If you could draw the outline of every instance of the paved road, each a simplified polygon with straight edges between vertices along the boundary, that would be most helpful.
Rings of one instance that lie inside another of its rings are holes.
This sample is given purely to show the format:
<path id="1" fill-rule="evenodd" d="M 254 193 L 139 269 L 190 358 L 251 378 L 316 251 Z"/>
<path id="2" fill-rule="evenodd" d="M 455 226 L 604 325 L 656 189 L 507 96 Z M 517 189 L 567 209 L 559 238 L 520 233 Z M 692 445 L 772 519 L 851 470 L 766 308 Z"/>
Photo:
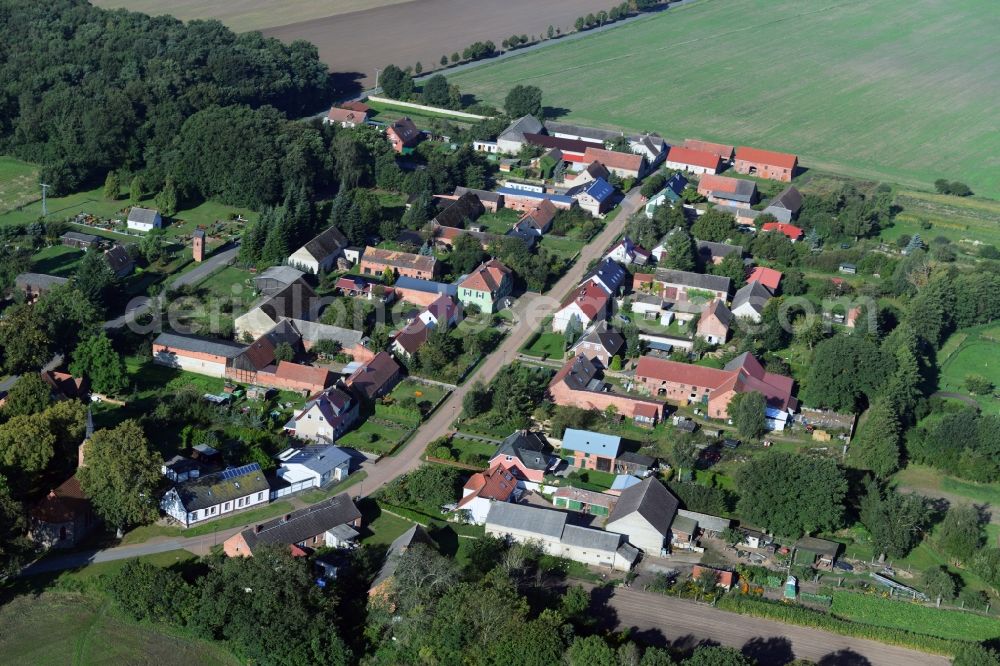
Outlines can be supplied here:
<path id="1" fill-rule="evenodd" d="M 176 289 L 188 285 L 197 284 L 215 272 L 232 263 L 238 254 L 239 246 L 237 242 L 231 247 L 217 251 L 209 258 L 191 270 L 173 279 L 169 284 L 169 289 Z M 121 328 L 141 314 L 147 311 L 158 302 L 162 301 L 163 297 L 159 296 L 156 300 L 145 296 L 132 299 L 128 304 L 124 314 L 104 323 L 104 329 L 110 329 Z"/>
<path id="2" fill-rule="evenodd" d="M 423 453 L 430 442 L 451 432 L 451 425 L 461 410 L 462 399 L 476 381 L 488 383 L 506 362 L 516 360 L 518 350 L 543 319 L 555 311 L 562 297 L 581 281 L 590 261 L 600 257 L 605 249 L 623 229 L 628 219 L 641 205 L 640 189 L 634 188 L 622 202 L 622 210 L 591 243 L 584 247 L 578 259 L 568 271 L 547 293 L 553 296 L 526 293 L 515 303 L 515 325 L 499 348 L 484 361 L 464 384 L 456 389 L 414 435 L 406 446 L 394 456 L 385 457 L 376 464 L 363 464 L 368 477 L 347 491 L 354 497 L 367 496 L 397 477 L 419 467 Z M 182 548 L 198 554 L 207 554 L 211 547 L 243 529 L 242 526 L 206 536 L 190 538 L 178 537 L 157 537 L 142 544 L 54 556 L 27 567 L 21 575 L 31 575 L 84 566 L 88 564 L 147 555 Z M 184 276 L 186 284 L 195 283 L 212 272 L 212 266 L 226 261 L 225 254 L 236 253 L 234 249 L 215 256 Z M 197 270 L 202 275 L 192 277 Z"/>
<path id="3" fill-rule="evenodd" d="M 631 589 L 615 588 L 608 599 L 603 598 L 604 591 L 600 590 L 595 594 L 596 615 L 601 616 L 620 629 L 628 628 L 650 640 L 663 640 L 682 648 L 692 647 L 703 641 L 711 641 L 740 649 L 756 657 L 763 666 L 787 663 L 792 655 L 798 658 L 825 663 L 855 666 L 946 666 L 951 662 L 947 658 L 867 640 L 842 636 L 815 629 L 786 624 L 775 621 L 735 614 L 698 603 Z M 649 636 L 650 632 L 661 636 Z"/>

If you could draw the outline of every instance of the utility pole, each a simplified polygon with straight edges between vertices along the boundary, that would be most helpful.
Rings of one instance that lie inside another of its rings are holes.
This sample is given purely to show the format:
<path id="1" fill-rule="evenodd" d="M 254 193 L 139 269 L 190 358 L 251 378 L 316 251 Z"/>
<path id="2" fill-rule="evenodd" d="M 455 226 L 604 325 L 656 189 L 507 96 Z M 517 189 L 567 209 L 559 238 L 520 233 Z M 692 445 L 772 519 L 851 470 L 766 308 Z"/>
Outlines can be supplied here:
<path id="1" fill-rule="evenodd" d="M 42 191 L 42 217 L 47 217 L 47 199 L 46 201 L 47 189 L 51 186 L 44 183 L 40 183 Z"/>
<path id="2" fill-rule="evenodd" d="M 375 69 L 376 74 L 375 83 L 375 89 L 378 89 L 379 85 L 379 80 L 380 74 L 382 70 L 378 68 Z"/>

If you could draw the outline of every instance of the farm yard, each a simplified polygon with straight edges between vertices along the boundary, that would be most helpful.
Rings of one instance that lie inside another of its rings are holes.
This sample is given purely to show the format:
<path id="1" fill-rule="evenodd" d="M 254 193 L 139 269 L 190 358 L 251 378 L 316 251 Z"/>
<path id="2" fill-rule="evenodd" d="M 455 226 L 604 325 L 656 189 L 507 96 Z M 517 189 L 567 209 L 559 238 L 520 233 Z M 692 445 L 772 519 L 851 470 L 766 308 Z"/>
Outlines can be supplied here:
<path id="1" fill-rule="evenodd" d="M 560 44 L 454 74 L 449 80 L 488 103 L 501 104 L 508 89 L 519 82 L 541 87 L 547 106 L 566 110 L 565 120 L 594 125 L 656 131 L 673 141 L 693 137 L 798 153 L 807 167 L 929 188 L 936 178 L 961 179 L 983 196 L 1000 195 L 1000 182 L 994 178 L 1000 141 L 991 118 L 1000 101 L 995 62 L 979 46 L 992 40 L 991 23 L 981 18 L 993 5 L 986 0 L 960 0 L 955 2 L 884 0 L 880 2 L 806 6 L 794 0 L 719 2 L 704 0 L 612 29 L 573 43 Z"/>

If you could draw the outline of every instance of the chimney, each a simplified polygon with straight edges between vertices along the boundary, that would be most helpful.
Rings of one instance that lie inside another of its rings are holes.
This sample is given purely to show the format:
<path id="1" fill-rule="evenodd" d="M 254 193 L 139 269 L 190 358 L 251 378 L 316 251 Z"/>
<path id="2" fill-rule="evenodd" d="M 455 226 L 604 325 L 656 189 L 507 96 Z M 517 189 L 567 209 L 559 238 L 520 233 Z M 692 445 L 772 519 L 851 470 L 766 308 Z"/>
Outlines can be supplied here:
<path id="1" fill-rule="evenodd" d="M 258 524 L 254 526 L 254 534 L 259 534 L 262 530 L 262 524 Z"/>
<path id="2" fill-rule="evenodd" d="M 291 514 L 287 514 L 283 516 L 282 522 L 284 523 L 288 522 L 291 518 Z"/>

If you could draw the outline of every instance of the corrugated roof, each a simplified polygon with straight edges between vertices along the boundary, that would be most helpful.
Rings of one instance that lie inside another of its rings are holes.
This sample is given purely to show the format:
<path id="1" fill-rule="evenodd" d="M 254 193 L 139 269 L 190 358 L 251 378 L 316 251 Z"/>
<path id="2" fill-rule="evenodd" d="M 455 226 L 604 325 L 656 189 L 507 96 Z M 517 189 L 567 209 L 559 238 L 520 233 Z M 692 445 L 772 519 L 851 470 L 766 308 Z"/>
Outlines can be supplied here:
<path id="1" fill-rule="evenodd" d="M 245 349 L 245 345 L 240 344 L 231 341 L 184 334 L 166 332 L 161 334 L 153 341 L 153 345 L 162 345 L 177 350 L 208 354 L 232 358 L 238 355 Z"/>
<path id="2" fill-rule="evenodd" d="M 533 533 L 545 536 L 555 540 L 560 539 L 566 526 L 567 514 L 558 511 L 502 502 L 493 502 L 486 517 L 486 525 Z"/>
<path id="3" fill-rule="evenodd" d="M 605 531 L 597 529 L 567 524 L 562 532 L 561 543 L 567 545 L 611 553 L 616 552 L 622 539 L 620 534 Z"/>
<path id="4" fill-rule="evenodd" d="M 241 534 L 251 551 L 259 545 L 270 544 L 290 545 L 301 542 L 335 528 L 359 520 L 362 516 L 350 496 L 346 492 L 334 497 L 267 522 L 244 530 Z"/>
<path id="5" fill-rule="evenodd" d="M 562 447 L 567 450 L 578 451 L 608 458 L 617 458 L 621 444 L 621 437 L 584 430 L 566 428 L 564 435 Z"/>

